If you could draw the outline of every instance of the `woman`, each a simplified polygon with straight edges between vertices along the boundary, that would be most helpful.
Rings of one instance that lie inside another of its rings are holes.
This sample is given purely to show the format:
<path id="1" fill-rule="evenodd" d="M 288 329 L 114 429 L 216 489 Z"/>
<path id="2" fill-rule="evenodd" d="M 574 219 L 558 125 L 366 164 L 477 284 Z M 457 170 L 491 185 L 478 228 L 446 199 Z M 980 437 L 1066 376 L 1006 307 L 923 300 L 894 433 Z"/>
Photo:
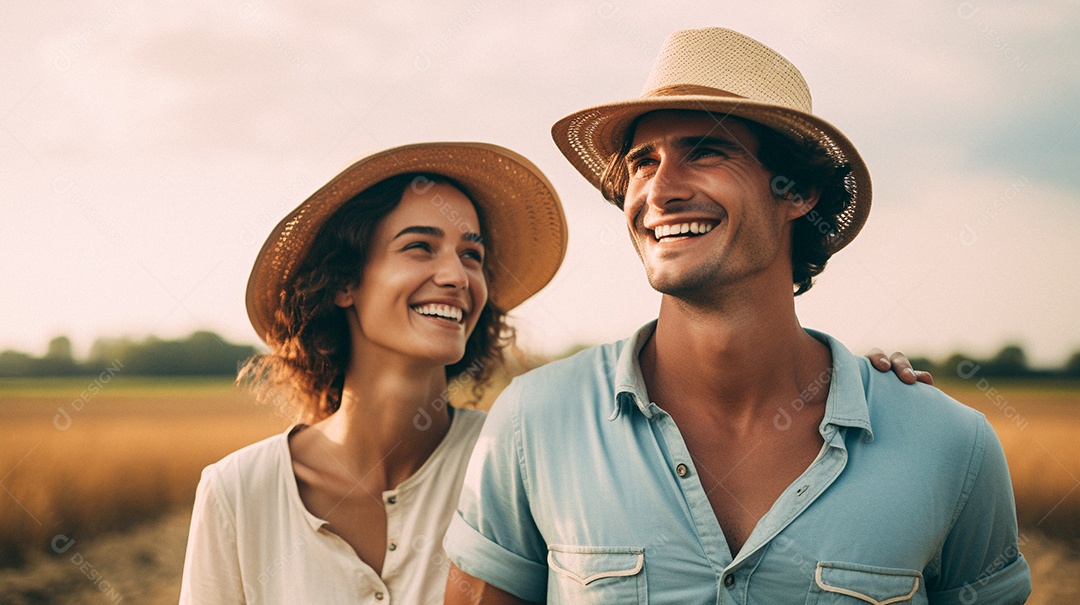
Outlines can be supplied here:
<path id="1" fill-rule="evenodd" d="M 467 384 L 481 385 L 500 361 L 511 334 L 503 315 L 545 285 L 556 272 L 566 250 L 566 222 L 556 194 L 543 174 L 526 159 L 501 147 L 476 143 L 428 143 L 391 149 L 361 160 L 341 173 L 281 221 L 258 255 L 247 289 L 248 317 L 271 351 L 242 369 L 264 401 L 276 401 L 299 420 L 286 432 L 231 454 L 205 470 L 196 495 L 181 591 L 181 603 L 441 603 L 449 567 L 441 541 L 457 502 L 467 463 L 485 414 L 446 405 L 446 393 Z M 888 360 L 877 354 L 878 368 L 888 370 Z"/>
<path id="2" fill-rule="evenodd" d="M 509 335 L 503 315 L 552 279 L 567 246 L 565 221 L 556 193 L 541 172 L 525 158 L 495 145 L 432 143 L 392 149 L 361 160 L 336 177 L 283 220 L 264 245 L 248 283 L 248 310 L 253 326 L 270 347 L 270 353 L 250 363 L 243 373 L 256 379 L 263 400 L 278 400 L 302 421 L 287 432 L 238 451 L 203 471 L 193 515 L 181 594 L 182 603 L 381 603 L 441 603 L 448 566 L 440 543 L 458 498 L 467 461 L 485 416 L 481 412 L 445 406 L 447 390 L 465 380 L 480 385 L 498 363 Z"/>

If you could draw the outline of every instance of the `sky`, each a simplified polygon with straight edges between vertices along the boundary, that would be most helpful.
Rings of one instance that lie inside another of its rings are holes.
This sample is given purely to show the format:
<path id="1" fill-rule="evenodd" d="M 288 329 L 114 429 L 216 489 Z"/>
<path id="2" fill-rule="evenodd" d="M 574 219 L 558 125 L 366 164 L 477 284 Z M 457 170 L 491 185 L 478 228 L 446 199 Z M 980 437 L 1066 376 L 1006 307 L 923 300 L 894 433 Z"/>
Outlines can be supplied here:
<path id="1" fill-rule="evenodd" d="M 794 62 L 810 85 L 816 112 L 852 139 L 872 172 L 874 198 L 868 223 L 857 239 L 835 257 L 797 307 L 802 325 L 831 333 L 859 353 L 873 346 L 939 358 L 955 351 L 988 356 L 1007 343 L 1020 343 L 1035 364 L 1055 365 L 1080 347 L 1080 237 L 1080 14 L 1073 0 L 873 3 L 838 0 L 763 3 L 591 1 L 530 3 L 483 0 L 378 3 L 189 0 L 5 3 L 0 9 L 0 209 L 0 346 L 41 354 L 51 336 L 68 335 L 81 356 L 98 336 L 177 337 L 208 328 L 236 342 L 257 342 L 244 308 L 244 286 L 260 246 L 278 220 L 352 161 L 390 146 L 423 141 L 486 141 L 509 147 L 531 159 L 548 175 L 562 197 L 570 232 L 566 261 L 550 285 L 510 315 L 524 347 L 544 353 L 622 338 L 656 315 L 660 297 L 649 288 L 621 217 L 561 156 L 548 133 L 555 120 L 587 106 L 637 97 L 664 39 L 674 30 L 721 25 L 757 38 Z"/>

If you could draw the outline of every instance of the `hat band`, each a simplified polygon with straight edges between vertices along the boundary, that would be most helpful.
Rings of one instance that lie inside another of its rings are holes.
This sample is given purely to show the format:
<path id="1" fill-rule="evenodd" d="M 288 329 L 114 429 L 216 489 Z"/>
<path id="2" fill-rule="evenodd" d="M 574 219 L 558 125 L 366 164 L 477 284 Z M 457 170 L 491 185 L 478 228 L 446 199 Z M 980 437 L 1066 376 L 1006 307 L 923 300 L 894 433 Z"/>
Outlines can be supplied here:
<path id="1" fill-rule="evenodd" d="M 747 98 L 740 95 L 716 88 L 705 86 L 689 84 L 675 84 L 660 87 L 643 94 L 642 98 L 653 97 L 697 95 L 737 98 Z"/>

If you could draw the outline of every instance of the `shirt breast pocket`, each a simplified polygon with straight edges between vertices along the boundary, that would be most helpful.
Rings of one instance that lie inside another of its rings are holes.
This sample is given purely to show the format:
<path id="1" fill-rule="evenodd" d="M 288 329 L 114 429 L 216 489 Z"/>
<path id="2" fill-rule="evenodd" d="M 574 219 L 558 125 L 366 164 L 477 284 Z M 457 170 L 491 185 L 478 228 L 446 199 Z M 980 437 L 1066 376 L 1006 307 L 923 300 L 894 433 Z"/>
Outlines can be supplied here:
<path id="1" fill-rule="evenodd" d="M 549 569 L 547 602 L 559 604 L 592 604 L 629 603 L 646 604 L 648 600 L 643 548 L 549 545 L 548 560 Z"/>
<path id="2" fill-rule="evenodd" d="M 920 571 L 879 567 L 840 562 L 818 562 L 813 582 L 805 605 L 865 605 L 924 604 L 928 603 L 922 575 Z"/>

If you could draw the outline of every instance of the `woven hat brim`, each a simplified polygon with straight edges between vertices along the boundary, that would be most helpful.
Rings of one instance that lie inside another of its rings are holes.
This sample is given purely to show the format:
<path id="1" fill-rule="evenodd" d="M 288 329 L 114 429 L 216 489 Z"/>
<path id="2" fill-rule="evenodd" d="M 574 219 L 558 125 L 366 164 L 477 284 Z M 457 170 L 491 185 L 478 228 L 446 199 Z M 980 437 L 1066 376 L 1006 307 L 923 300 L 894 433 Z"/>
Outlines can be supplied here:
<path id="1" fill-rule="evenodd" d="M 830 243 L 831 252 L 836 252 L 848 244 L 865 224 L 871 206 L 872 188 L 868 169 L 853 144 L 835 127 L 814 115 L 771 103 L 734 96 L 724 97 L 695 94 L 690 95 L 654 96 L 595 106 L 573 113 L 556 122 L 552 128 L 553 139 L 563 154 L 579 172 L 596 187 L 600 189 L 602 176 L 611 157 L 620 151 L 628 130 L 636 119 L 648 112 L 663 109 L 678 109 L 704 111 L 723 116 L 733 116 L 757 122 L 794 139 L 814 141 L 839 164 L 848 163 L 852 169 L 847 184 L 851 201 L 837 219 L 837 231 Z"/>
<path id="2" fill-rule="evenodd" d="M 328 218 L 346 202 L 369 187 L 389 177 L 410 172 L 424 172 L 443 175 L 461 183 L 478 206 L 485 222 L 483 237 L 490 250 L 487 261 L 489 301 L 505 313 L 542 289 L 552 278 L 564 259 L 567 243 L 566 222 L 562 207 L 554 188 L 546 177 L 531 161 L 514 152 L 493 144 L 464 142 L 460 143 L 427 143 L 402 146 L 371 155 L 353 164 L 328 182 L 279 222 L 264 244 L 256 260 L 247 285 L 246 302 L 249 319 L 258 335 L 265 340 L 285 289 L 311 248 L 314 239 Z"/>

